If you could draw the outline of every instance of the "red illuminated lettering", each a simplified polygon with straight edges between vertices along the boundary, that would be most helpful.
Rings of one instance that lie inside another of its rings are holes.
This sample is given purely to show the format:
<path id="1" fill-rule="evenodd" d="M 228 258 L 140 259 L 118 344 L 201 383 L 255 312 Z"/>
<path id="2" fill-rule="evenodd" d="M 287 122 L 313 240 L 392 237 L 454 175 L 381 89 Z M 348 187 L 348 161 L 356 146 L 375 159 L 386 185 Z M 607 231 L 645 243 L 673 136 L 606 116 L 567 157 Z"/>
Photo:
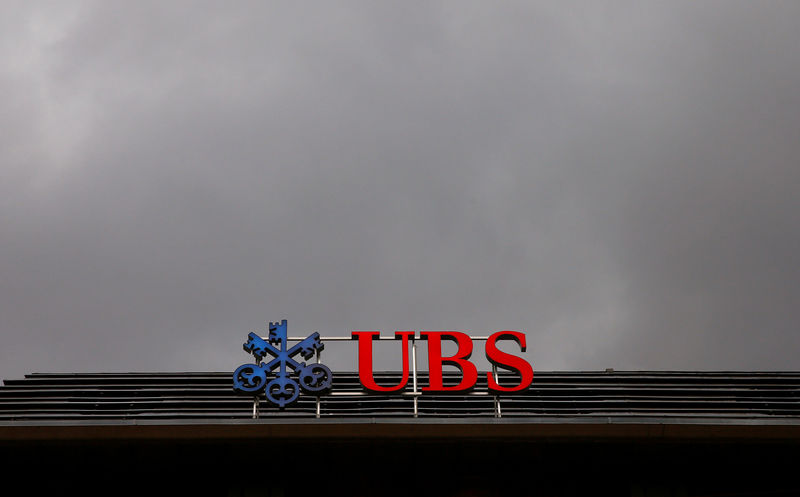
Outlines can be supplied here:
<path id="1" fill-rule="evenodd" d="M 421 338 L 428 340 L 429 387 L 423 387 L 423 391 L 460 391 L 473 388 L 477 381 L 477 368 L 469 359 L 473 349 L 472 339 L 464 333 L 452 331 L 442 332 L 431 332 L 421 332 Z M 445 387 L 443 383 L 443 367 L 445 363 L 454 365 L 460 369 L 462 374 L 462 380 L 458 385 Z M 441 339 L 455 341 L 458 347 L 456 354 L 451 357 L 442 357 Z"/>
<path id="2" fill-rule="evenodd" d="M 525 360 L 517 356 L 499 350 L 496 345 L 497 340 L 504 339 L 510 339 L 516 341 L 520 347 L 522 352 L 526 352 L 526 343 L 524 334 L 516 331 L 501 331 L 493 334 L 489 337 L 486 343 L 485 350 L 487 359 L 495 365 L 501 368 L 516 371 L 520 376 L 520 383 L 512 387 L 505 387 L 498 384 L 491 373 L 487 373 L 488 387 L 491 390 L 501 392 L 512 392 L 526 389 L 531 383 L 533 379 L 533 367 Z"/>
<path id="3" fill-rule="evenodd" d="M 374 379 L 373 364 L 372 341 L 379 338 L 381 332 L 375 331 L 354 331 L 351 335 L 352 339 L 358 339 L 358 351 L 359 377 L 361 382 L 364 387 L 370 390 L 380 392 L 388 392 L 400 390 L 407 384 L 409 375 L 408 347 L 409 339 L 414 337 L 415 331 L 399 331 L 395 333 L 395 339 L 402 339 L 402 379 L 398 385 L 385 387 L 377 384 Z"/>

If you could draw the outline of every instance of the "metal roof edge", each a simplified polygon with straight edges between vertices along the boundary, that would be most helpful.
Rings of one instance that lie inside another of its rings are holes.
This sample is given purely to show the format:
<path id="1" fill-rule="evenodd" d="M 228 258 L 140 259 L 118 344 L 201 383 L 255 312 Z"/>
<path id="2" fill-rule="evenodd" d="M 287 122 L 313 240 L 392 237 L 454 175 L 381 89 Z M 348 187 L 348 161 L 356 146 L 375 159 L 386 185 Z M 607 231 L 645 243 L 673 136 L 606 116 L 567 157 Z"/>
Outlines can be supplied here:
<path id="1" fill-rule="evenodd" d="M 644 419 L 619 421 L 613 418 L 544 420 L 538 419 L 462 419 L 365 418 L 349 420 L 334 419 L 248 420 L 182 421 L 178 422 L 130 420 L 85 422 L 0 422 L 0 442 L 23 441 L 179 440 L 201 442 L 230 439 L 267 440 L 291 440 L 313 438 L 321 440 L 409 439 L 413 440 L 458 439 L 481 439 L 526 441 L 549 440 L 632 440 L 641 439 L 671 441 L 736 441 L 800 443 L 800 420 L 786 420 L 769 422 L 744 420 L 704 422 L 671 419 L 667 423 Z"/>

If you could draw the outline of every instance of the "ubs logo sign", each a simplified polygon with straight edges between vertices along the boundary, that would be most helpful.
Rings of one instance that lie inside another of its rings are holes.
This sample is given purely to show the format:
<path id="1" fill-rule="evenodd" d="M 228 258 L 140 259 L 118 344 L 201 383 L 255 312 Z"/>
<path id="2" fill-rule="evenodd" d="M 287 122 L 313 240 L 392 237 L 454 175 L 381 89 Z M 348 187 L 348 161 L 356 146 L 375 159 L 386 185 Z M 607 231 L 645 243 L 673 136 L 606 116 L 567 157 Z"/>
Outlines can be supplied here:
<path id="1" fill-rule="evenodd" d="M 254 333 L 250 333 L 248 340 L 243 346 L 244 350 L 253 354 L 256 359 L 256 364 L 243 364 L 236 369 L 233 375 L 233 387 L 237 392 L 257 394 L 263 389 L 268 400 L 281 408 L 297 400 L 300 389 L 317 395 L 331 388 L 333 376 L 329 368 L 321 363 L 308 364 L 298 362 L 293 358 L 298 355 L 307 360 L 323 349 L 325 345 L 321 342 L 319 333 L 314 333 L 288 349 L 287 319 L 277 323 L 269 322 L 269 336 L 267 342 Z M 278 369 L 274 376 L 268 383 L 267 378 L 272 371 Z M 266 363 L 260 361 L 268 354 L 272 359 Z M 277 344 L 278 348 L 272 347 Z"/>
<path id="2" fill-rule="evenodd" d="M 487 359 L 493 366 L 493 372 L 485 373 L 486 386 L 494 395 L 526 390 L 532 382 L 534 373 L 531 364 L 521 357 L 501 350 L 497 342 L 515 342 L 522 353 L 526 352 L 526 338 L 524 333 L 513 331 L 499 331 L 487 337 L 471 337 L 464 333 L 455 331 L 423 331 L 418 334 L 413 331 L 398 331 L 393 338 L 402 344 L 402 373 L 399 383 L 391 385 L 379 385 L 375 379 L 373 369 L 373 341 L 381 339 L 379 331 L 353 331 L 350 338 L 357 342 L 359 379 L 363 389 L 374 392 L 392 392 L 404 390 L 409 382 L 409 362 L 413 364 L 414 392 L 417 393 L 416 340 L 427 341 L 427 386 L 422 387 L 422 392 L 465 392 L 475 388 L 480 374 L 471 359 L 474 341 L 485 341 L 484 350 Z M 325 347 L 316 331 L 292 347 L 288 347 L 287 320 L 279 322 L 270 323 L 268 341 L 251 332 L 243 348 L 255 356 L 255 362 L 238 366 L 233 375 L 233 388 L 238 392 L 255 395 L 263 391 L 268 401 L 282 408 L 298 399 L 300 390 L 319 396 L 331 388 L 333 376 L 329 368 L 323 364 L 299 362 L 294 358 L 299 356 L 307 360 L 322 351 Z M 445 382 L 443 371 L 444 365 L 457 367 L 461 373 L 458 383 Z M 453 342 L 458 348 L 454 355 L 444 356 L 442 346 L 444 341 Z M 512 372 L 501 386 L 497 372 L 498 368 Z M 414 352 L 413 360 L 409 361 L 409 344 Z M 329 337 L 330 340 L 350 340 L 343 337 Z M 268 362 L 261 361 L 267 356 L 271 356 Z M 508 385 L 509 378 L 514 382 Z"/>

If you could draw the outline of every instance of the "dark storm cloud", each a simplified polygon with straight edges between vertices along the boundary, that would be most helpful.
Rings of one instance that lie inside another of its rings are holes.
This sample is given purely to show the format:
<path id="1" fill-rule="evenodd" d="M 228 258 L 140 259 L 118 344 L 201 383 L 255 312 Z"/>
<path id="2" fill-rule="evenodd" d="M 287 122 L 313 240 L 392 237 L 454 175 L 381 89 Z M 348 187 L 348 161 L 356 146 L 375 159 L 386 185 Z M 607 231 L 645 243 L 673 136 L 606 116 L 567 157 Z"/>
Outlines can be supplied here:
<path id="1" fill-rule="evenodd" d="M 793 3 L 593 3 L 577 6 L 482 2 L 308 5 L 89 2 L 69 6 L 19 4 L 3 16 L 0 149 L 2 192 L 0 275 L 0 376 L 17 376 L 32 370 L 230 370 L 247 358 L 239 348 L 248 331 L 264 329 L 266 321 L 289 318 L 290 335 L 312 330 L 341 336 L 355 329 L 455 329 L 477 334 L 500 329 L 526 330 L 536 368 L 798 368 L 800 279 L 798 271 L 800 156 L 800 35 L 793 25 L 799 10 Z"/>

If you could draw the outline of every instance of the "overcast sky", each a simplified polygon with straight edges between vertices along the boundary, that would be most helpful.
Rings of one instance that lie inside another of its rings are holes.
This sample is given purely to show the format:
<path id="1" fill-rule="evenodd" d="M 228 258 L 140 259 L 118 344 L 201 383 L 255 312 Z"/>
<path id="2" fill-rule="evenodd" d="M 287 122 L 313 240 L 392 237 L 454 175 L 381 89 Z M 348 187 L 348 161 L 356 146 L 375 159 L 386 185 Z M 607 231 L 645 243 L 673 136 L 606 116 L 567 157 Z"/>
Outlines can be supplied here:
<path id="1" fill-rule="evenodd" d="M 290 335 L 348 335 L 351 330 L 458 330 L 478 336 L 499 330 L 526 331 L 534 369 L 800 369 L 800 3 L 794 1 L 530 2 L 161 2 L 5 2 L 0 5 L 0 378 L 14 378 L 33 371 L 230 371 L 249 359 L 240 347 L 251 330 L 265 334 L 267 321 L 288 318 Z M 350 343 L 332 352 L 354 362 L 355 348 Z"/>

